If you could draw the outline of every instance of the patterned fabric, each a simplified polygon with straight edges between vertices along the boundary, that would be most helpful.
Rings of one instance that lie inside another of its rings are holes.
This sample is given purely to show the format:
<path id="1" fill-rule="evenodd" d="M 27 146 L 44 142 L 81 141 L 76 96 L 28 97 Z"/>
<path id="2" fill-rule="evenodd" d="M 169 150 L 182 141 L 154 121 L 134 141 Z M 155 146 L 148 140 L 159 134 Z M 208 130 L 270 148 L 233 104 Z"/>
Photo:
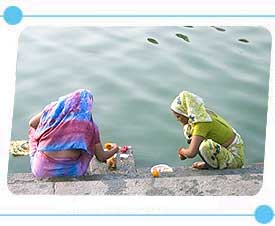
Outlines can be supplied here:
<path id="1" fill-rule="evenodd" d="M 202 99 L 198 96 L 190 92 L 186 91 L 182 91 L 174 100 L 171 105 L 171 109 L 177 113 L 182 115 L 188 118 L 190 124 L 200 122 L 211 122 L 212 120 L 208 113 L 206 111 L 204 103 Z"/>
<path id="2" fill-rule="evenodd" d="M 183 126 L 183 132 L 184 136 L 189 144 L 191 142 L 192 134 L 193 130 L 192 125 L 187 123 L 187 124 Z"/>
<path id="3" fill-rule="evenodd" d="M 244 162 L 245 155 L 244 152 L 244 143 L 241 137 L 238 133 L 235 132 L 236 135 L 234 140 L 230 146 L 226 148 L 217 143 L 210 139 L 207 139 L 202 142 L 199 148 L 199 153 L 202 158 L 207 164 L 213 168 L 219 169 L 232 168 L 240 168 L 243 166 Z"/>
<path id="4" fill-rule="evenodd" d="M 89 163 L 94 154 L 94 145 L 100 142 L 98 129 L 92 118 L 92 111 L 93 97 L 90 91 L 82 89 L 61 97 L 55 102 L 53 102 L 44 108 L 39 124 L 36 130 L 31 127 L 29 131 L 29 139 L 31 163 L 32 172 L 36 176 L 41 177 L 64 176 L 79 176 L 86 173 Z M 52 159 L 44 153 L 53 152 L 70 149 L 76 149 L 82 152 L 78 160 L 67 159 Z"/>
<path id="5" fill-rule="evenodd" d="M 192 136 L 200 136 L 206 139 L 211 139 L 216 142 L 220 144 L 224 144 L 225 143 L 233 137 L 234 133 L 231 125 L 225 120 L 220 116 L 215 113 L 208 111 L 209 114 L 212 120 L 212 122 L 201 122 L 193 124 L 192 125 Z"/>

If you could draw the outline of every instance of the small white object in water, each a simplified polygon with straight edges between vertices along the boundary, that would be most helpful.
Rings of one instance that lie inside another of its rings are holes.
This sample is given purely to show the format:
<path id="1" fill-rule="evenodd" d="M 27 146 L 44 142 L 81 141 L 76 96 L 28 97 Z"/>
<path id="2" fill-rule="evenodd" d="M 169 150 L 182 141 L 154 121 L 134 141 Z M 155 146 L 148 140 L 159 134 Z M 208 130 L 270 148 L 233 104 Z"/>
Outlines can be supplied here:
<path id="1" fill-rule="evenodd" d="M 123 159 L 127 159 L 129 156 L 129 154 L 120 154 L 120 158 Z"/>
<path id="2" fill-rule="evenodd" d="M 153 166 L 151 169 L 151 173 L 156 170 L 160 172 L 160 173 L 164 172 L 165 173 L 171 173 L 173 172 L 173 168 L 165 164 L 160 164 Z"/>

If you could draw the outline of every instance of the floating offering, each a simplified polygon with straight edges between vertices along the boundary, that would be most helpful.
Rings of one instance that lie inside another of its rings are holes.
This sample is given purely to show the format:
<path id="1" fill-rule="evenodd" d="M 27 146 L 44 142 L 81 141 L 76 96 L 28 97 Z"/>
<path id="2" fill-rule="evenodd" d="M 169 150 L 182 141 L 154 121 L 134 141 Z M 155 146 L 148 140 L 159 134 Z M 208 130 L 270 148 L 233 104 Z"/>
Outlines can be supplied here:
<path id="1" fill-rule="evenodd" d="M 116 154 L 114 155 L 108 159 L 107 158 L 106 163 L 107 165 L 109 170 L 115 170 L 117 167 L 117 163 L 116 159 L 117 155 Z M 104 146 L 104 150 L 106 151 L 110 151 L 112 148 L 112 144 L 110 143 L 105 143 Z"/>
<path id="2" fill-rule="evenodd" d="M 189 38 L 187 38 L 189 37 L 185 35 L 180 33 L 177 33 L 176 36 L 182 39 L 187 42 L 190 42 Z"/>
<path id="3" fill-rule="evenodd" d="M 238 41 L 246 43 L 249 43 L 249 41 L 245 39 L 238 39 Z"/>
<path id="4" fill-rule="evenodd" d="M 112 146 L 111 143 L 105 143 L 104 145 L 104 149 L 110 150 L 111 148 L 112 150 Z"/>
<path id="5" fill-rule="evenodd" d="M 119 147 L 120 155 L 119 153 L 114 154 L 113 156 L 106 160 L 107 165 L 109 170 L 116 170 L 117 168 L 117 161 L 120 159 L 127 159 L 129 156 L 129 154 L 126 154 L 128 150 L 129 150 L 133 147 L 131 146 L 125 145 L 121 147 Z M 112 143 L 105 143 L 104 146 L 104 150 L 106 151 L 110 151 L 112 148 Z"/>
<path id="6" fill-rule="evenodd" d="M 160 172 L 159 171 L 155 169 L 155 171 L 154 169 L 151 173 L 153 177 L 159 177 L 160 176 Z"/>
<path id="7" fill-rule="evenodd" d="M 127 159 L 129 156 L 129 154 L 121 154 L 119 155 L 121 159 Z"/>
<path id="8" fill-rule="evenodd" d="M 158 171 L 160 173 L 172 173 L 174 171 L 173 168 L 165 164 L 160 164 L 153 166 L 151 169 L 151 173 L 152 175 L 154 171 Z"/>
<path id="9" fill-rule="evenodd" d="M 132 147 L 130 146 L 122 146 L 124 147 L 120 147 L 120 151 L 121 153 L 125 153 Z"/>
<path id="10" fill-rule="evenodd" d="M 110 170 L 114 170 L 118 167 L 117 166 L 116 156 L 115 155 L 106 160 L 107 165 Z"/>
<path id="11" fill-rule="evenodd" d="M 225 29 L 218 27 L 214 26 L 210 26 L 212 27 L 219 31 L 223 32 L 227 31 Z"/>
<path id="12" fill-rule="evenodd" d="M 154 44 L 159 44 L 158 41 L 152 38 L 147 38 L 147 41 Z"/>

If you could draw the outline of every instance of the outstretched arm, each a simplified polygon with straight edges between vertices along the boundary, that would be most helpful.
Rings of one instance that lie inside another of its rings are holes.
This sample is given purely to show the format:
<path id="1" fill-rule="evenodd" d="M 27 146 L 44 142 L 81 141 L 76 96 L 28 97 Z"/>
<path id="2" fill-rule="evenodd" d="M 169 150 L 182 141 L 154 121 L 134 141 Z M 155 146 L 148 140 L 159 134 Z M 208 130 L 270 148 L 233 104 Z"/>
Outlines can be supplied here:
<path id="1" fill-rule="evenodd" d="M 186 158 L 192 158 L 196 156 L 198 152 L 199 148 L 199 147 L 201 143 L 205 138 L 201 137 L 202 136 L 198 136 L 194 135 L 196 136 L 192 136 L 192 139 L 190 144 L 188 148 L 183 148 L 185 147 L 180 148 L 178 151 L 179 156 L 182 160 Z"/>
<path id="2" fill-rule="evenodd" d="M 118 153 L 119 148 L 118 148 L 117 144 L 112 143 L 112 148 L 110 150 L 106 151 L 105 152 L 101 143 L 99 143 L 95 145 L 95 155 L 98 160 L 104 162 L 109 158 L 115 154 L 117 151 Z"/>
<path id="3" fill-rule="evenodd" d="M 29 122 L 29 126 L 35 128 L 33 129 L 37 129 L 37 127 L 40 121 L 41 115 L 42 117 L 42 112 L 41 112 L 37 114 L 31 118 Z"/>

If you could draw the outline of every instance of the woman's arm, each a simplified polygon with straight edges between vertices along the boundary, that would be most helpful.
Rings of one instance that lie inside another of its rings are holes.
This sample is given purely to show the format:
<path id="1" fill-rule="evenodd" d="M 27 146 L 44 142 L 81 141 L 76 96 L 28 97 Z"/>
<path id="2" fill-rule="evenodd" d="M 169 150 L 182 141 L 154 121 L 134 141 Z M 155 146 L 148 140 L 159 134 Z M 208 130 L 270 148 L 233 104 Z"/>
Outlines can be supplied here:
<path id="1" fill-rule="evenodd" d="M 40 121 L 41 115 L 42 117 L 42 112 L 41 112 L 37 114 L 31 118 L 29 122 L 29 126 L 35 128 L 33 129 L 37 129 L 37 127 Z"/>
<path id="2" fill-rule="evenodd" d="M 104 162 L 109 158 L 115 154 L 119 149 L 117 144 L 112 143 L 112 148 L 110 150 L 106 151 L 105 152 L 101 143 L 99 143 L 95 145 L 95 155 L 98 160 Z"/>
<path id="3" fill-rule="evenodd" d="M 190 144 L 188 148 L 183 148 L 183 147 L 178 150 L 179 157 L 183 160 L 186 158 L 192 158 L 196 156 L 198 152 L 199 148 L 199 147 L 201 143 L 205 138 L 201 137 L 202 136 L 198 136 L 194 135 L 196 136 L 192 136 L 192 139 Z"/>

